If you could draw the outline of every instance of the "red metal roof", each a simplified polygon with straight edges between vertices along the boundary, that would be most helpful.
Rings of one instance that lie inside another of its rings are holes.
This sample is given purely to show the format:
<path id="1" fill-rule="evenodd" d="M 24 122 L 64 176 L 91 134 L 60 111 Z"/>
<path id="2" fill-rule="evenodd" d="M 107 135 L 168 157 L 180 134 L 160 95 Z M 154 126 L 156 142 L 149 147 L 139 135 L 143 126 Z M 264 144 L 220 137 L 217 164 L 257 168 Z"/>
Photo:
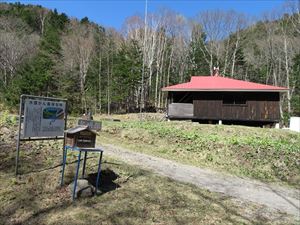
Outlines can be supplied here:
<path id="1" fill-rule="evenodd" d="M 164 87 L 161 91 L 241 91 L 248 92 L 252 91 L 271 92 L 283 92 L 288 90 L 287 88 L 283 87 L 274 86 L 245 81 L 238 80 L 230 78 L 218 76 L 192 76 L 190 82 Z"/>

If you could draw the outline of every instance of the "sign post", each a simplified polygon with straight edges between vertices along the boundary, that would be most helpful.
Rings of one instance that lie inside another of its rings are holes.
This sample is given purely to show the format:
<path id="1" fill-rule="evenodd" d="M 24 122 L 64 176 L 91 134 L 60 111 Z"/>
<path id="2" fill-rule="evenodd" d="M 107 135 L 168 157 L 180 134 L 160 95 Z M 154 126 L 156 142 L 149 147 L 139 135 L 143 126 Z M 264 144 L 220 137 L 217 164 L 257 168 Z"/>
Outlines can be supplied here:
<path id="1" fill-rule="evenodd" d="M 17 139 L 16 162 L 15 173 L 18 174 L 19 160 L 20 146 L 20 142 L 23 141 L 50 140 L 64 139 L 64 130 L 66 129 L 67 117 L 67 100 L 65 99 L 54 98 L 26 95 L 21 95 L 20 99 L 19 120 L 19 126 Z"/>
<path id="2" fill-rule="evenodd" d="M 102 127 L 102 123 L 99 121 L 89 120 L 79 119 L 78 121 L 78 125 L 83 125 L 87 126 L 92 130 L 100 131 Z"/>

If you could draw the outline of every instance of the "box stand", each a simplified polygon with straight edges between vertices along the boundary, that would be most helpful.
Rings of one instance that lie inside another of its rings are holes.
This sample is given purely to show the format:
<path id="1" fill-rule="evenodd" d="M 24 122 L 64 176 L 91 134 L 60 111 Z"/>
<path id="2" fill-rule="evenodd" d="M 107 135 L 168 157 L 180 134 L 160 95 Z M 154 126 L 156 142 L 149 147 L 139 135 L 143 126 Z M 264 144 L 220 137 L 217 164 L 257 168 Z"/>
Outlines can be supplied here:
<path id="1" fill-rule="evenodd" d="M 80 165 L 81 159 L 81 154 L 84 153 L 83 167 L 82 172 L 82 177 L 84 177 L 85 173 L 86 162 L 87 158 L 87 153 L 90 152 L 95 152 L 99 153 L 99 157 L 97 175 L 96 184 L 96 188 L 95 195 L 99 189 L 100 176 L 101 170 L 102 158 L 103 154 L 103 150 L 99 148 L 81 148 L 77 147 L 65 146 L 63 154 L 62 172 L 61 181 L 61 186 L 63 186 L 64 182 L 64 175 L 67 158 L 67 152 L 68 150 L 77 151 L 78 153 L 78 159 L 76 171 L 74 181 L 73 191 L 72 198 L 74 201 L 76 197 L 76 192 L 77 182 L 79 174 Z"/>

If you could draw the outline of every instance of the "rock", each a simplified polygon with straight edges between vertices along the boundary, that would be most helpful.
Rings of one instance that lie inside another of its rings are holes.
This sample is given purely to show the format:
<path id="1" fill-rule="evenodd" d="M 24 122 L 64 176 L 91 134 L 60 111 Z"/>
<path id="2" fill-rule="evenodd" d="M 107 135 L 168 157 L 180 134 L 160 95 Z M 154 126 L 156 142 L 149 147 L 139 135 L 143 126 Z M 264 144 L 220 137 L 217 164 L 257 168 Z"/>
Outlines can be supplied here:
<path id="1" fill-rule="evenodd" d="M 95 191 L 93 186 L 85 179 L 78 179 L 77 182 L 76 190 L 75 195 L 76 199 L 78 197 L 90 197 L 94 195 L 94 191 Z M 70 189 L 73 194 L 74 183 L 73 181 L 69 186 Z"/>
<path id="2" fill-rule="evenodd" d="M 6 135 L 10 134 L 11 131 L 9 131 L 11 130 L 6 127 L 2 127 L 1 129 L 0 127 L 0 133 Z"/>

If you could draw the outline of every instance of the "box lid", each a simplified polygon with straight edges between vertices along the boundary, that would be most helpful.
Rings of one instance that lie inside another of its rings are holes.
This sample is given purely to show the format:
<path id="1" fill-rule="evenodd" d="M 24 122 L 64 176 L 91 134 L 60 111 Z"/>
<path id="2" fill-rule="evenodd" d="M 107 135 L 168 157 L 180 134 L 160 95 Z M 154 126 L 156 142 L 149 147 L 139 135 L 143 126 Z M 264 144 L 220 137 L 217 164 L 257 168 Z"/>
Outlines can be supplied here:
<path id="1" fill-rule="evenodd" d="M 69 134 L 73 134 L 77 133 L 81 131 L 86 131 L 84 130 L 91 131 L 89 132 L 96 134 L 97 136 L 97 132 L 94 131 L 90 129 L 89 128 L 88 126 L 80 125 L 77 126 L 72 128 L 70 128 L 64 131 L 65 133 Z"/>

